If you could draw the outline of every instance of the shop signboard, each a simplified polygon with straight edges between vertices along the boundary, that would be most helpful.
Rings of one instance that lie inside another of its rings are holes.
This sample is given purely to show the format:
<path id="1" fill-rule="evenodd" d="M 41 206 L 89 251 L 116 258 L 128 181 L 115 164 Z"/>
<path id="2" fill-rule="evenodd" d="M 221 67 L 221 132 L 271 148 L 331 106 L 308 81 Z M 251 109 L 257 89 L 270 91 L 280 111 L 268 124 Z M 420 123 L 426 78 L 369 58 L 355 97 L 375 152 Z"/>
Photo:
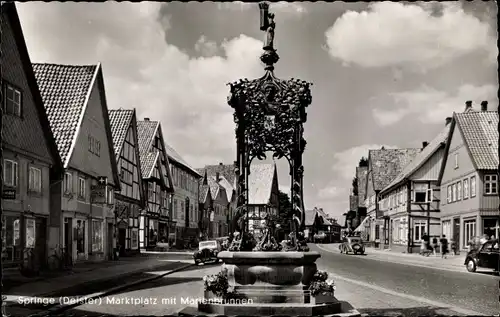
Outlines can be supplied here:
<path id="1" fill-rule="evenodd" d="M 14 200 L 16 197 L 16 190 L 14 189 L 3 189 L 2 195 L 2 199 L 10 200 Z"/>
<path id="2" fill-rule="evenodd" d="M 100 204 L 106 204 L 107 202 L 107 177 L 105 176 L 100 176 L 96 179 L 98 179 L 97 184 L 91 186 L 91 192 L 92 202 Z"/>

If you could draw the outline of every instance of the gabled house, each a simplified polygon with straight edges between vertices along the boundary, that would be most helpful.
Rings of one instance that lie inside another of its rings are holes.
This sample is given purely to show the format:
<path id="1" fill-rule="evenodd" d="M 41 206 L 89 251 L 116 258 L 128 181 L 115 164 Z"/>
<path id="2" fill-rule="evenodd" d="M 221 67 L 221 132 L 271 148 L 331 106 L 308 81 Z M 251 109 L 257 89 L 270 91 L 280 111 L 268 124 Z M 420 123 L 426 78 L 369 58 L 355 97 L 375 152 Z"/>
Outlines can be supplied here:
<path id="1" fill-rule="evenodd" d="M 250 166 L 250 173 L 248 176 L 248 229 L 256 233 L 262 232 L 262 226 L 265 221 L 265 217 L 269 214 L 277 216 L 279 208 L 279 190 L 276 164 L 254 164 Z"/>
<path id="2" fill-rule="evenodd" d="M 468 101 L 464 113 L 454 113 L 451 121 L 450 132 L 445 152 L 446 161 L 442 168 L 440 177 L 441 195 L 441 217 L 442 233 L 455 242 L 458 249 L 466 249 L 469 241 L 473 237 L 485 234 L 499 238 L 499 225 L 498 170 L 499 163 L 498 146 L 499 137 L 498 130 L 499 119 L 497 113 L 493 111 L 488 111 L 488 103 L 484 100 L 479 111 L 473 109 L 472 102 Z"/>
<path id="3" fill-rule="evenodd" d="M 406 165 L 393 181 L 380 192 L 379 210 L 383 212 L 384 230 L 382 236 L 384 247 L 394 250 L 418 253 L 423 235 L 427 233 L 431 238 L 435 237 L 439 239 L 440 233 L 440 187 L 438 181 L 439 175 L 444 159 L 444 152 L 450 128 L 448 119 L 445 126 L 431 142 L 423 142 L 423 148 L 410 163 Z"/>
<path id="4" fill-rule="evenodd" d="M 228 213 L 229 204 L 228 197 L 226 190 L 221 184 L 223 176 L 218 175 L 214 176 L 207 176 L 208 183 L 210 190 L 211 196 L 213 199 L 213 208 L 212 213 L 210 216 L 210 228 L 209 233 L 211 238 L 215 238 L 227 236 L 229 234 Z"/>
<path id="5" fill-rule="evenodd" d="M 52 209 L 64 211 L 60 214 L 62 233 L 59 245 L 66 247 L 75 260 L 102 260 L 111 257 L 115 246 L 114 203 L 114 190 L 120 190 L 120 185 L 109 119 L 101 64 L 84 66 L 78 65 L 33 64 L 35 75 L 50 123 L 65 170 L 63 182 L 52 188 Z"/>
<path id="6" fill-rule="evenodd" d="M 137 122 L 135 109 L 130 110 L 122 109 L 109 110 L 110 123 L 113 137 L 114 151 L 118 166 L 118 170 L 120 177 L 121 191 L 115 191 L 115 211 L 117 231 L 117 242 L 120 248 L 120 255 L 140 252 L 139 243 L 139 217 L 146 204 L 146 196 L 142 179 L 137 130 Z"/>
<path id="7" fill-rule="evenodd" d="M 15 4 L 14 2 L 1 2 L 2 55 L 2 111 L 1 115 L 2 135 L 3 182 L 2 187 L 2 250 L 3 267 L 16 266 L 22 261 L 25 248 L 33 248 L 36 266 L 43 265 L 55 246 L 58 242 L 60 210 L 50 209 L 50 187 L 62 180 L 62 163 L 36 81 L 24 39 Z"/>
<path id="8" fill-rule="evenodd" d="M 228 226 L 228 231 L 233 233 L 236 228 L 233 228 L 233 217 L 236 209 L 237 203 L 236 191 L 237 187 L 237 183 L 236 176 L 234 170 L 234 165 L 226 165 L 222 163 L 217 164 L 219 165 L 208 165 L 203 168 L 207 173 L 207 175 L 213 176 L 220 175 L 220 184 L 225 188 L 229 203 L 228 210 L 227 220 Z"/>
<path id="9" fill-rule="evenodd" d="M 156 248 L 158 242 L 173 244 L 175 243 L 176 235 L 176 225 L 173 219 L 172 198 L 175 190 L 172 179 L 169 158 L 166 149 L 161 128 L 160 122 L 156 121 L 151 121 L 148 117 L 143 120 L 137 122 L 137 131 L 142 179 L 144 184 L 145 191 L 147 191 L 145 208 L 139 218 L 139 248 L 152 249 Z"/>
<path id="10" fill-rule="evenodd" d="M 198 202 L 199 198 L 198 189 L 199 180 L 202 176 L 184 160 L 174 148 L 166 144 L 166 148 L 167 154 L 171 163 L 171 169 L 173 180 L 173 184 L 175 187 L 175 192 L 173 196 L 173 214 L 172 218 L 176 223 L 176 239 L 180 242 L 186 243 L 191 240 L 199 238 L 198 223 L 198 210 L 199 206 Z"/>
<path id="11" fill-rule="evenodd" d="M 368 161 L 368 168 L 367 175 L 365 204 L 367 216 L 356 230 L 362 232 L 366 235 L 364 239 L 377 243 L 379 243 L 381 238 L 381 229 L 385 223 L 381 219 L 383 215 L 379 210 L 378 205 L 380 198 L 379 194 L 386 186 L 390 184 L 407 164 L 419 153 L 421 149 L 416 149 L 412 148 L 406 149 L 387 149 L 383 148 L 376 150 L 369 150 Z"/>
<path id="12" fill-rule="evenodd" d="M 197 169 L 199 174 L 203 175 L 203 178 L 199 180 L 199 205 L 198 212 L 199 210 L 198 219 L 198 225 L 200 240 L 205 240 L 212 236 L 210 231 L 211 225 L 211 219 L 212 213 L 214 209 L 213 204 L 213 200 L 208 182 L 208 178 L 206 170 L 201 169 Z"/>
<path id="13" fill-rule="evenodd" d="M 310 241 L 314 241 L 314 235 L 322 231 L 329 235 L 331 230 L 332 223 L 328 220 L 328 216 L 324 213 L 323 209 L 314 207 L 314 209 L 310 210 L 306 210 L 305 215 L 305 228 L 304 232 L 305 238 Z"/>

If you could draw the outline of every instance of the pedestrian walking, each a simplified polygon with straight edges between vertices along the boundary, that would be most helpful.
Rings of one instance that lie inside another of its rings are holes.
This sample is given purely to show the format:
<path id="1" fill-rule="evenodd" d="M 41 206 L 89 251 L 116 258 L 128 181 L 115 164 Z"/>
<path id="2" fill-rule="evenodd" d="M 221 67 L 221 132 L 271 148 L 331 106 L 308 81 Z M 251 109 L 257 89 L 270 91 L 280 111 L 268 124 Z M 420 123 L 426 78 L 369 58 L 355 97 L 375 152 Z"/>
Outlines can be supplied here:
<path id="1" fill-rule="evenodd" d="M 434 256 L 438 255 L 437 254 L 439 245 L 438 246 L 438 241 L 437 237 L 434 237 L 432 241 L 433 251 Z"/>
<path id="2" fill-rule="evenodd" d="M 441 254 L 442 258 L 446 259 L 447 258 L 448 248 L 448 241 L 446 237 L 446 235 L 442 235 L 442 238 L 440 239 L 441 247 Z"/>

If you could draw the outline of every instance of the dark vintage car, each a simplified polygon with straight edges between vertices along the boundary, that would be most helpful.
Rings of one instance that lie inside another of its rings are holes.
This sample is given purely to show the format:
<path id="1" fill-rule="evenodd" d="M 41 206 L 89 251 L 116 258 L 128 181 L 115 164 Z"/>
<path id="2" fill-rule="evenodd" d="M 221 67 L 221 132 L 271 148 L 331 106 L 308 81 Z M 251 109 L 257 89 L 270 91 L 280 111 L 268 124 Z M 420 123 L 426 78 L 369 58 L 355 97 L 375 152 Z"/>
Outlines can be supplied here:
<path id="1" fill-rule="evenodd" d="M 361 237 L 357 236 L 345 236 L 347 237 L 343 237 L 342 242 L 339 246 L 340 253 L 344 253 L 347 254 L 352 253 L 356 255 L 359 254 L 363 255 L 365 252 L 365 248 L 364 243 Z"/>
<path id="2" fill-rule="evenodd" d="M 201 263 L 212 262 L 218 262 L 219 260 L 217 257 L 218 253 L 222 250 L 220 241 L 216 240 L 211 240 L 209 241 L 203 241 L 199 242 L 199 246 L 198 250 L 193 255 L 194 260 L 197 265 Z"/>
<path id="3" fill-rule="evenodd" d="M 465 259 L 464 264 L 469 272 L 476 272 L 477 268 L 482 268 L 493 269 L 498 272 L 500 263 L 499 254 L 499 245 L 498 240 L 490 240 L 483 243 L 483 244 L 476 248 L 471 249 L 467 254 Z"/>

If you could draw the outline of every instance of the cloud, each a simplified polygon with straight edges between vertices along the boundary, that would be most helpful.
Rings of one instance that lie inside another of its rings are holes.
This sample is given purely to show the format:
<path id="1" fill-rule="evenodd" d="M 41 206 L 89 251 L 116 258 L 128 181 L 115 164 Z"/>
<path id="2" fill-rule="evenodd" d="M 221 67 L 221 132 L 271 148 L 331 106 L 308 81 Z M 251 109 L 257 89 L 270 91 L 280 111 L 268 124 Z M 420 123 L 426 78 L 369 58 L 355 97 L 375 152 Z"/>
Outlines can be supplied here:
<path id="1" fill-rule="evenodd" d="M 342 205 L 341 211 L 342 210 L 349 208 L 349 194 L 352 184 L 352 180 L 356 175 L 356 168 L 359 164 L 359 160 L 363 157 L 367 158 L 369 149 L 379 149 L 383 147 L 388 148 L 396 148 L 396 146 L 389 145 L 369 144 L 364 144 L 344 150 L 335 154 L 333 158 L 334 162 L 332 166 L 333 176 L 326 186 L 322 187 L 317 194 L 317 198 L 322 201 L 322 204 L 336 205 L 337 210 Z"/>
<path id="2" fill-rule="evenodd" d="M 102 62 L 108 108 L 137 108 L 139 119 L 146 117 L 161 121 L 165 140 L 181 154 L 189 158 L 189 163 L 194 166 L 203 166 L 209 158 L 232 156 L 235 146 L 232 110 L 227 104 L 228 88 L 226 84 L 243 77 L 256 78 L 264 74 L 259 59 L 263 42 L 242 34 L 220 44 L 221 56 L 191 58 L 179 48 L 165 42 L 165 33 L 173 30 L 168 20 L 159 16 L 160 3 L 151 2 L 131 3 L 127 2 L 83 3 L 17 3 L 24 33 L 32 62 L 47 62 L 67 64 L 85 64 Z M 200 37 L 199 50 L 213 49 L 215 43 Z"/>
<path id="3" fill-rule="evenodd" d="M 270 12 L 276 12 L 285 13 L 293 15 L 300 16 L 307 12 L 304 6 L 298 3 L 292 2 L 286 2 L 282 1 L 280 2 L 274 2 L 270 4 Z M 232 10 L 236 10 L 240 11 L 252 9 L 258 10 L 258 5 L 255 3 L 247 3 L 239 1 L 235 1 L 233 2 L 219 3 L 218 5 L 219 9 Z"/>
<path id="4" fill-rule="evenodd" d="M 497 51 L 496 44 L 496 34 L 492 34 L 488 23 L 482 22 L 474 16 L 464 12 L 460 4 L 455 2 L 422 5 L 387 2 L 374 3 L 369 5 L 369 10 L 361 12 L 349 11 L 343 14 L 325 33 L 327 46 L 332 57 L 346 63 L 368 68 L 398 66 L 408 70 L 421 71 L 440 67 L 470 53 L 483 51 L 493 63 L 497 58 L 491 59 Z"/>
<path id="5" fill-rule="evenodd" d="M 451 93 L 440 91 L 424 85 L 415 90 L 389 94 L 387 97 L 391 98 L 393 104 L 395 103 L 399 108 L 392 110 L 383 109 L 383 106 L 373 108 L 372 113 L 378 124 L 382 126 L 386 126 L 394 124 L 407 116 L 411 116 L 417 118 L 421 123 L 430 124 L 444 122 L 445 118 L 451 116 L 453 112 L 462 112 L 465 108 L 465 101 L 470 100 L 478 107 L 481 101 L 485 100 L 489 101 L 489 110 L 496 108 L 498 100 L 497 95 L 498 87 L 491 85 L 476 86 L 468 84 L 460 87 L 455 91 Z M 374 103 L 378 104 L 386 104 L 383 97 Z"/>
<path id="6" fill-rule="evenodd" d="M 338 187 L 333 185 L 321 189 L 318 193 L 318 198 L 323 199 L 333 199 L 338 198 L 347 192 L 346 187 Z"/>
<path id="7" fill-rule="evenodd" d="M 202 35 L 195 44 L 195 50 L 200 53 L 204 56 L 207 57 L 215 56 L 218 50 L 218 47 L 216 42 L 208 40 L 207 39 L 205 35 Z"/>

